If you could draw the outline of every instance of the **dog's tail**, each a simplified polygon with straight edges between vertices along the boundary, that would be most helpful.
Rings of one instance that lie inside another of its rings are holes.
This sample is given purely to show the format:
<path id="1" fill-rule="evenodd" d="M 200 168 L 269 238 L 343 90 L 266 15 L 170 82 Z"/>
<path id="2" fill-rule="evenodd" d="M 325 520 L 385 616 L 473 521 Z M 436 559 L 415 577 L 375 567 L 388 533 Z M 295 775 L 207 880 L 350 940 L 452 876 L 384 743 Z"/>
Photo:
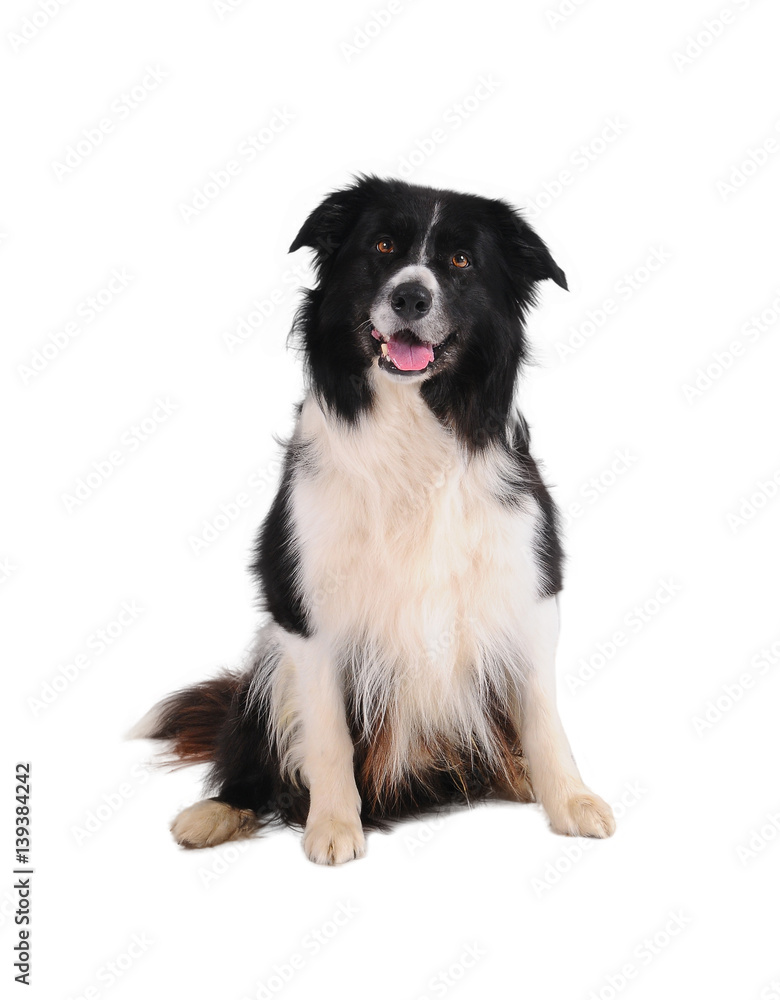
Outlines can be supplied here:
<path id="1" fill-rule="evenodd" d="M 216 757 L 219 735 L 244 687 L 244 680 L 241 675 L 226 671 L 216 677 L 173 693 L 154 706 L 133 728 L 127 735 L 129 739 L 149 739 L 166 742 L 168 746 L 163 762 L 176 766 L 213 763 Z"/>
<path id="2" fill-rule="evenodd" d="M 303 826 L 308 812 L 308 790 L 285 776 L 274 735 L 266 699 L 253 694 L 254 673 L 269 661 L 259 660 L 250 671 L 242 673 L 225 672 L 214 678 L 173 693 L 151 709 L 128 734 L 128 738 L 147 738 L 167 744 L 157 761 L 164 766 L 178 767 L 195 764 L 210 765 L 205 779 L 205 790 L 214 798 L 240 810 L 251 809 L 264 823 L 277 820 L 292 826 Z"/>

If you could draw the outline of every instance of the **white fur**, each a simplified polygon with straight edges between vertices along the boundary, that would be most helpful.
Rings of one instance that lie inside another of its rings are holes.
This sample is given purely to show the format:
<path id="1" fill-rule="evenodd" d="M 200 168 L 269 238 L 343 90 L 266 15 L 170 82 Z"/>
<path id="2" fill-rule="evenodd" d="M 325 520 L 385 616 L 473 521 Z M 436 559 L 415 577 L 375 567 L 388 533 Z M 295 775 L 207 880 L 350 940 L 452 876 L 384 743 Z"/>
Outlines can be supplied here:
<path id="1" fill-rule="evenodd" d="M 531 550 L 537 512 L 511 513 L 497 501 L 496 456 L 468 459 L 453 436 L 442 427 L 414 388 L 377 374 L 376 408 L 353 429 L 327 419 L 314 399 L 305 402 L 298 431 L 313 447 L 315 471 L 297 476 L 294 489 L 294 515 L 304 593 L 320 595 L 309 613 L 317 636 L 326 637 L 334 656 L 343 661 L 354 654 L 358 706 L 367 729 L 391 713 L 399 770 L 417 735 L 436 730 L 468 738 L 475 731 L 488 742 L 477 705 L 488 684 L 507 696 L 513 680 L 506 672 L 506 660 L 517 659 L 525 609 L 534 604 L 539 582 Z"/>
<path id="2" fill-rule="evenodd" d="M 372 306 L 370 316 L 372 325 L 386 338 L 408 327 L 408 322 L 403 320 L 396 314 L 391 305 L 391 298 L 395 289 L 402 284 L 409 282 L 419 282 L 430 292 L 432 299 L 431 310 L 421 318 L 414 321 L 414 333 L 420 340 L 435 345 L 444 341 L 451 332 L 443 306 L 441 291 L 436 277 L 429 267 L 419 263 L 415 265 L 407 265 L 400 270 L 384 285 Z"/>
<path id="3" fill-rule="evenodd" d="M 153 738 L 155 733 L 158 731 L 163 713 L 164 702 L 160 702 L 147 711 L 127 732 L 124 738 L 130 740 Z"/>
<path id="4" fill-rule="evenodd" d="M 439 220 L 440 214 L 440 203 L 436 201 L 433 208 L 427 230 L 422 241 L 418 257 L 418 263 L 423 263 L 427 261 L 433 230 Z"/>
<path id="5" fill-rule="evenodd" d="M 188 848 L 197 848 L 212 847 L 225 842 L 250 837 L 258 828 L 260 824 L 254 812 L 247 809 L 239 810 L 223 802 L 208 799 L 196 803 L 180 812 L 171 825 L 171 831 L 177 843 Z"/>
<path id="6" fill-rule="evenodd" d="M 543 804 L 555 831 L 561 834 L 606 837 L 614 833 L 615 825 L 610 807 L 584 785 L 575 762 L 556 707 L 555 690 L 555 655 L 558 633 L 558 611 L 556 598 L 547 598 L 539 602 L 524 637 L 524 646 L 530 668 L 525 677 L 520 708 L 520 727 L 524 752 L 528 762 L 529 773 L 536 797 Z"/>
<path id="7" fill-rule="evenodd" d="M 375 407 L 353 427 L 328 417 L 312 394 L 305 399 L 295 438 L 308 446 L 309 462 L 297 471 L 293 486 L 293 527 L 300 559 L 300 586 L 307 599 L 313 637 L 303 640 L 273 626 L 270 642 L 278 651 L 262 692 L 269 699 L 287 771 L 301 776 L 311 791 L 311 811 L 304 844 L 312 860 L 340 861 L 362 854 L 363 844 L 340 666 L 349 662 L 360 720 L 368 733 L 385 719 L 393 735 L 388 778 L 399 777 L 422 739 L 438 734 L 458 740 L 477 739 L 491 753 L 491 734 L 483 713 L 483 695 L 489 688 L 513 709 L 521 730 L 533 787 L 558 832 L 605 836 L 615 827 L 608 807 L 582 784 L 554 705 L 554 661 L 557 627 L 555 599 L 539 599 L 542 582 L 533 545 L 540 512 L 530 497 L 521 509 L 500 502 L 504 456 L 496 449 L 469 456 L 429 410 L 415 385 L 385 376 L 374 365 Z"/>

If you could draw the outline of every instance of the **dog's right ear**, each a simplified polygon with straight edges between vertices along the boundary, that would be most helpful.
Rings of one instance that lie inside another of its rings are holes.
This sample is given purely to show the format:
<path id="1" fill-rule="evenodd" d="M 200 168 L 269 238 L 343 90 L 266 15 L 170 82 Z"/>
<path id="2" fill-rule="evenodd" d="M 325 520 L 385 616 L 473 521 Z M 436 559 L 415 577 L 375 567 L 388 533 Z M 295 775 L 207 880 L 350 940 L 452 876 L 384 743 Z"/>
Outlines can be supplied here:
<path id="1" fill-rule="evenodd" d="M 371 178 L 360 178 L 355 184 L 348 188 L 336 191 L 327 196 L 321 204 L 310 213 L 290 247 L 288 252 L 293 252 L 304 246 L 312 248 L 315 252 L 318 264 L 323 263 L 338 249 L 348 236 L 366 202 L 367 189 L 371 183 Z"/>

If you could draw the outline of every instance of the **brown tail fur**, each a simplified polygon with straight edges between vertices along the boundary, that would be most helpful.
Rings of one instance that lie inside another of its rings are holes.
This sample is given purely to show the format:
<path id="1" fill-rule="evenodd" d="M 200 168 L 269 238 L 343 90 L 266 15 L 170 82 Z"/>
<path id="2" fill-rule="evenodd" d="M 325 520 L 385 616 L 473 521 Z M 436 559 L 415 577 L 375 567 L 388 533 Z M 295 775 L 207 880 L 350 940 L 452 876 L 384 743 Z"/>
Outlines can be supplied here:
<path id="1" fill-rule="evenodd" d="M 138 730 L 130 735 L 169 742 L 169 749 L 166 755 L 166 763 L 181 766 L 211 762 L 214 760 L 218 735 L 242 682 L 239 676 L 226 671 L 217 677 L 173 693 L 160 702 L 139 725 Z"/>

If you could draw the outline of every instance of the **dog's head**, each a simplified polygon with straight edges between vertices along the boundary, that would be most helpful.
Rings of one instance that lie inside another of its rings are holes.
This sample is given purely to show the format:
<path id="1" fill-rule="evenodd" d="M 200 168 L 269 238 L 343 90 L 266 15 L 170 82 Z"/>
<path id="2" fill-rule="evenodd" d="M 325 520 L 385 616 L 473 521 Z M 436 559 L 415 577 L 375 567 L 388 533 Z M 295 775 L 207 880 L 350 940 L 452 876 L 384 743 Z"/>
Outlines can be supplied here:
<path id="1" fill-rule="evenodd" d="M 466 405 L 500 414 L 508 410 L 520 361 L 524 355 L 523 317 L 534 300 L 535 283 L 550 278 L 565 289 L 566 278 L 537 234 L 507 203 L 476 196 L 415 186 L 399 181 L 364 177 L 348 188 L 329 195 L 309 216 L 292 244 L 291 252 L 305 245 L 313 249 L 319 280 L 298 317 L 315 389 L 344 417 L 353 418 L 372 402 L 371 369 L 388 378 L 416 383 L 436 414 L 452 424 L 453 393 Z"/>

